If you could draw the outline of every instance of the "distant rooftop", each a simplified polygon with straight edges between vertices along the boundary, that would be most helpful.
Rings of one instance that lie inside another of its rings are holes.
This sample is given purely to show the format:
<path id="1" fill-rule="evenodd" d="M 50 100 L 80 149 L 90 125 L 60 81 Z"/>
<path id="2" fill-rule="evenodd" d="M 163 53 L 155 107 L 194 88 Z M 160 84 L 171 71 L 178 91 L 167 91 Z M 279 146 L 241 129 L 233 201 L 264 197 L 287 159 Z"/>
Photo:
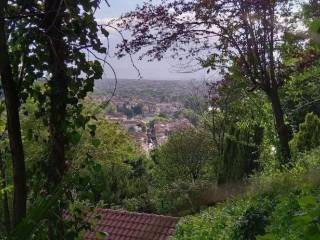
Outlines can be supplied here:
<path id="1" fill-rule="evenodd" d="M 107 209 L 100 209 L 98 213 L 101 217 L 96 226 L 96 231 L 108 233 L 108 237 L 105 238 L 105 240 L 169 240 L 173 236 L 178 222 L 178 218 L 167 216 L 158 215 L 152 214 L 141 213 L 122 211 Z M 86 240 L 91 240 L 96 239 L 96 233 L 88 233 L 85 237 Z"/>

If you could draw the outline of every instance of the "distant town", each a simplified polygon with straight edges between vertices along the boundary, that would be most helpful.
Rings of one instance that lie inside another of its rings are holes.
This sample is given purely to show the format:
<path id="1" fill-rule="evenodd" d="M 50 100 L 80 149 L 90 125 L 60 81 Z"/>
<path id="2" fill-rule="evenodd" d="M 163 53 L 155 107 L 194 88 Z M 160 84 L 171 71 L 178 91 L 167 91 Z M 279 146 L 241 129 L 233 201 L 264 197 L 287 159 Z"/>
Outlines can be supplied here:
<path id="1" fill-rule="evenodd" d="M 186 113 L 188 112 L 193 114 L 194 110 L 191 106 L 186 106 L 189 98 L 197 98 L 203 101 L 206 91 L 205 83 L 201 81 L 183 80 L 150 80 L 120 79 L 117 83 L 117 91 L 106 108 L 105 117 L 108 121 L 117 123 L 123 127 L 140 147 L 142 151 L 148 153 L 153 149 L 160 146 L 166 142 L 170 134 L 178 130 L 189 128 L 194 126 L 194 122 L 192 122 Z M 108 101 L 113 90 L 112 79 L 105 79 L 97 83 L 95 93 L 92 97 L 94 102 L 103 103 Z"/>
<path id="2" fill-rule="evenodd" d="M 179 113 L 185 109 L 182 103 L 178 102 L 166 103 L 158 103 L 135 98 L 129 98 L 116 96 L 112 98 L 110 105 L 110 111 L 106 113 L 106 119 L 111 122 L 119 124 L 124 128 L 140 147 L 143 151 L 147 153 L 151 150 L 163 144 L 167 141 L 170 134 L 176 131 L 192 127 L 193 125 L 187 118 L 179 116 Z M 95 96 L 94 101 L 101 103 L 108 100 L 106 96 Z"/>

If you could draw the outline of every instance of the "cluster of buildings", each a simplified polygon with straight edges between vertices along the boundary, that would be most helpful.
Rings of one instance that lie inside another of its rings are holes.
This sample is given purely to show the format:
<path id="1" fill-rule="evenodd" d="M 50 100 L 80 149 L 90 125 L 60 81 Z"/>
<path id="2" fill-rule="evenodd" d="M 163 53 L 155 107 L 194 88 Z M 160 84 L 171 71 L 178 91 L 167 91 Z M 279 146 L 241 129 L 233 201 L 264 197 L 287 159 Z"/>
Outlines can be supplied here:
<path id="1" fill-rule="evenodd" d="M 183 104 L 179 102 L 166 103 L 160 102 L 156 102 L 148 100 L 140 100 L 142 99 L 123 97 L 116 96 L 112 99 L 111 103 L 117 110 L 126 109 L 133 109 L 137 106 L 141 106 L 142 109 L 141 114 L 144 119 L 148 119 L 150 120 L 161 113 L 166 115 L 171 116 L 177 112 L 181 111 L 183 108 Z"/>
<path id="2" fill-rule="evenodd" d="M 192 125 L 189 120 L 185 118 L 171 119 L 154 119 L 150 120 L 141 115 L 130 119 L 123 113 L 116 112 L 118 113 L 110 113 L 106 115 L 107 120 L 116 123 L 120 124 L 123 128 L 127 130 L 129 134 L 135 141 L 139 145 L 141 149 L 147 153 L 154 148 L 163 144 L 167 141 L 169 136 L 171 133 L 192 127 Z"/>
<path id="3" fill-rule="evenodd" d="M 187 129 L 192 127 L 192 125 L 188 119 L 184 118 L 178 118 L 180 119 L 162 120 L 155 120 L 153 126 L 153 131 L 154 137 L 156 141 L 156 145 L 160 146 L 161 145 L 167 142 L 168 138 L 171 133 L 176 132 Z"/>
<path id="4" fill-rule="evenodd" d="M 109 113 L 106 117 L 107 120 L 111 122 L 120 124 L 123 128 L 127 130 L 129 134 L 135 141 L 140 147 L 143 151 L 148 152 L 151 146 L 150 145 L 148 129 L 146 122 L 140 118 L 136 118 L 128 119 L 126 115 L 123 113 L 116 112 L 118 113 Z"/>
<path id="5" fill-rule="evenodd" d="M 140 147 L 144 151 L 148 153 L 150 150 L 163 144 L 167 141 L 170 134 L 179 130 L 192 127 L 192 125 L 188 119 L 184 118 L 174 118 L 175 114 L 183 110 L 184 108 L 182 103 L 176 102 L 169 103 L 165 102 L 156 102 L 149 100 L 143 100 L 134 98 L 114 96 L 111 101 L 114 111 L 106 114 L 106 119 L 111 122 L 117 123 L 127 130 L 129 134 Z M 108 99 L 104 96 L 95 96 L 93 100 L 98 103 L 105 103 Z M 138 105 L 140 109 L 139 114 L 135 114 L 129 116 L 127 110 L 134 110 Z M 157 116 L 166 116 L 166 118 L 160 118 Z"/>
<path id="6" fill-rule="evenodd" d="M 151 115 L 157 115 L 161 113 L 170 115 L 182 110 L 183 109 L 183 105 L 182 104 L 177 102 L 171 103 L 160 103 L 146 102 L 148 103 L 144 103 L 144 108 L 143 106 L 144 114 Z"/>

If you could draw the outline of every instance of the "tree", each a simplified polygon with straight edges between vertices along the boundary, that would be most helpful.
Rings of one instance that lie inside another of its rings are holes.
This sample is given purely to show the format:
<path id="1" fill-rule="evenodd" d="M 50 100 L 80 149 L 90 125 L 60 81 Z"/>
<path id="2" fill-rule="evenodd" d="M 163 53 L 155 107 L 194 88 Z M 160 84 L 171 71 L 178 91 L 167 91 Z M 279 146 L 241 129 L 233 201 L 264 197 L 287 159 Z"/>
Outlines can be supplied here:
<path id="1" fill-rule="evenodd" d="M 161 212 L 177 212 L 180 208 L 195 211 L 194 200 L 201 193 L 206 190 L 211 180 L 216 178 L 218 169 L 215 164 L 211 138 L 203 129 L 188 129 L 183 131 L 177 132 L 169 136 L 168 142 L 163 145 L 158 149 L 155 149 L 151 156 L 154 162 L 152 188 L 152 196 L 155 200 L 156 208 Z"/>
<path id="2" fill-rule="evenodd" d="M 77 130 L 84 127 L 90 118 L 82 116 L 82 100 L 88 92 L 93 91 L 94 80 L 101 78 L 103 70 L 101 62 L 107 62 L 95 54 L 104 54 L 108 51 L 103 45 L 98 36 L 100 32 L 108 38 L 108 33 L 103 27 L 98 25 L 93 15 L 101 1 L 72 1 L 67 3 L 63 1 L 44 1 L 17 1 L 1 1 L 0 43 L 2 48 L 0 70 L 2 85 L 4 90 L 7 108 L 8 127 L 13 163 L 15 186 L 15 193 L 14 218 L 20 220 L 25 215 L 26 205 L 26 193 L 22 143 L 21 139 L 19 115 L 19 106 L 29 98 L 34 98 L 38 109 L 35 113 L 36 119 L 41 119 L 49 128 L 48 148 L 49 152 L 49 161 L 45 163 L 45 171 L 47 178 L 45 192 L 49 195 L 53 193 L 58 186 L 68 168 L 66 157 L 66 152 L 75 139 L 79 136 Z M 61 226 L 50 230 L 56 231 L 58 235 L 49 233 L 51 239 L 63 238 L 63 230 Z M 62 220 L 62 206 L 60 201 L 60 209 L 56 213 L 60 213 L 60 220 Z M 90 58 L 83 52 L 84 48 L 91 54 Z M 41 80 L 42 84 L 34 84 Z"/>
<path id="3" fill-rule="evenodd" d="M 44 1 L 44 8 L 45 14 L 43 19 L 44 31 L 47 35 L 46 47 L 49 51 L 48 62 L 48 69 L 52 76 L 49 81 L 50 93 L 50 102 L 49 125 L 50 138 L 49 155 L 49 165 L 51 169 L 48 174 L 49 185 L 56 186 L 60 181 L 66 169 L 66 158 L 65 154 L 66 138 L 66 133 L 64 127 L 66 124 L 66 111 L 68 92 L 68 82 L 66 62 L 67 52 L 66 44 L 63 39 L 64 35 L 62 33 L 63 16 L 62 14 L 66 9 L 65 3 L 58 0 L 54 1 L 49 1 Z"/>
<path id="4" fill-rule="evenodd" d="M 206 110 L 206 106 L 205 99 L 203 97 L 197 96 L 187 96 L 184 103 L 184 107 L 191 110 L 197 114 L 201 114 Z"/>
<path id="5" fill-rule="evenodd" d="M 97 127 L 95 136 L 90 135 L 88 131 L 83 131 L 81 140 L 76 146 L 71 149 L 70 156 L 73 160 L 76 173 L 74 177 L 76 180 L 74 186 L 80 199 L 89 200 L 96 205 L 101 200 L 110 207 L 116 205 L 123 207 L 127 207 L 126 202 L 137 200 L 141 200 L 143 194 L 146 194 L 148 188 L 147 184 L 148 178 L 146 166 L 146 162 L 142 155 L 133 141 L 126 132 L 121 129 L 117 124 L 107 122 L 105 119 L 100 119 L 96 122 L 91 122 L 90 127 L 94 123 Z M 144 208 L 145 204 L 141 202 L 141 205 L 134 206 L 138 209 Z"/>
<path id="6" fill-rule="evenodd" d="M 219 68 L 222 75 L 228 72 L 228 68 L 235 63 L 239 66 L 242 74 L 248 83 L 252 85 L 252 90 L 259 89 L 265 93 L 272 105 L 276 131 L 278 136 L 283 164 L 287 163 L 291 156 L 288 142 L 290 138 L 288 129 L 285 123 L 284 114 L 279 96 L 279 89 L 284 83 L 288 76 L 296 68 L 289 68 L 284 64 L 281 53 L 281 46 L 284 42 L 283 34 L 292 30 L 291 17 L 296 6 L 290 1 L 279 0 L 275 1 L 224 0 L 212 1 L 199 0 L 195 1 L 179 0 L 175 1 L 165 1 L 158 5 L 147 3 L 124 16 L 120 25 L 123 29 L 132 31 L 134 37 L 120 44 L 119 57 L 127 52 L 134 53 L 146 48 L 141 57 L 147 56 L 160 60 L 168 50 L 172 50 L 172 56 L 182 58 L 181 53 L 185 54 L 186 58 L 193 58 L 197 56 L 204 67 L 215 69 Z M 311 59 L 315 59 L 316 55 L 312 54 Z"/>
<path id="7" fill-rule="evenodd" d="M 0 228 L 0 233 L 2 229 L 3 230 L 8 234 L 10 234 L 11 228 L 11 221 L 8 195 L 9 189 L 7 178 L 6 170 L 8 150 L 7 143 L 7 136 L 5 120 L 4 122 L 2 116 L 5 111 L 4 103 L 0 100 L 0 193 L 2 204 L 3 219 L 3 223 L 5 230 Z"/>
<path id="8" fill-rule="evenodd" d="M 299 130 L 294 136 L 290 143 L 290 144 L 292 148 L 293 152 L 297 153 L 298 152 L 303 152 L 311 150 L 319 146 L 320 146 L 320 118 L 316 115 L 312 113 L 308 113 L 305 118 L 305 121 L 299 125 Z"/>
<path id="9" fill-rule="evenodd" d="M 8 1 L 0 1 L 0 48 L 2 49 L 0 55 L 0 70 L 1 84 L 4 91 L 5 100 L 7 115 L 7 125 L 10 148 L 12 159 L 14 187 L 13 214 L 13 225 L 15 226 L 25 217 L 26 213 L 27 196 L 26 177 L 23 146 L 22 142 L 19 112 L 19 107 L 20 103 L 19 98 L 19 93 L 17 83 L 14 78 L 9 52 L 8 41 L 7 42 L 8 37 L 7 30 L 8 28 L 6 20 L 8 5 Z"/>
<path id="10" fill-rule="evenodd" d="M 252 126 L 253 129 L 239 128 L 231 127 L 226 137 L 224 145 L 223 158 L 221 169 L 219 171 L 219 183 L 233 182 L 240 181 L 247 177 L 255 171 L 253 170 L 257 170 L 259 166 L 258 161 L 260 152 L 259 148 L 261 144 L 263 136 L 263 129 L 258 126 Z"/>
<path id="11" fill-rule="evenodd" d="M 287 112 L 288 120 L 294 131 L 298 131 L 299 124 L 303 123 L 307 114 L 312 112 L 318 115 L 320 114 L 320 108 L 319 104 L 320 100 L 319 96 L 320 82 L 320 69 L 318 65 L 315 65 L 296 75 L 293 75 L 284 87 L 282 92 L 283 104 L 285 111 Z"/>
<path id="12" fill-rule="evenodd" d="M 314 61 L 314 52 L 318 57 L 319 51 L 319 35 L 320 30 L 319 13 L 320 5 L 318 1 L 311 0 L 304 3 L 302 8 L 301 15 L 305 24 L 307 31 L 299 31 L 295 34 L 289 33 L 286 34 L 286 41 L 283 47 L 283 50 L 287 64 L 293 64 L 299 62 L 299 58 L 305 60 L 299 63 L 301 70 L 290 76 L 290 80 L 285 83 L 282 93 L 283 106 L 287 114 L 289 123 L 290 123 L 294 131 L 298 131 L 299 125 L 304 121 L 307 114 L 311 112 L 320 115 L 319 96 L 319 87 L 320 89 L 319 80 L 320 73 L 319 62 L 319 56 L 317 61 Z M 305 44 L 299 44 L 299 40 L 301 41 L 302 38 Z"/>
<path id="13" fill-rule="evenodd" d="M 310 40 L 311 45 L 319 46 L 320 42 L 319 36 L 320 24 L 319 18 L 320 16 L 319 12 L 320 8 L 320 3 L 316 0 L 309 0 L 304 3 L 303 8 L 303 14 L 304 20 L 309 29 L 309 35 L 311 42 Z"/>
<path id="14" fill-rule="evenodd" d="M 272 116 L 272 111 L 269 111 L 270 105 L 261 91 L 248 92 L 249 84 L 243 77 L 237 66 L 235 64 L 229 71 L 223 80 L 214 84 L 210 84 L 209 99 L 210 97 L 210 108 L 203 116 L 201 120 L 201 124 L 204 128 L 209 130 L 214 144 L 215 153 L 215 157 L 220 159 L 222 166 L 223 164 L 223 159 L 232 162 L 236 157 L 235 155 L 228 159 L 225 156 L 229 153 L 224 153 L 228 147 L 225 146 L 226 142 L 234 142 L 236 146 L 238 141 L 234 141 L 234 132 L 240 131 L 240 135 L 246 135 L 248 139 L 242 139 L 248 146 L 255 143 L 252 141 L 250 136 L 254 136 L 256 128 L 260 129 L 262 128 L 264 132 L 264 141 L 269 141 L 273 145 L 277 145 L 273 138 L 274 132 L 272 126 L 273 125 Z M 259 147 L 260 141 L 259 139 L 256 147 Z M 233 136 L 230 140 L 230 135 Z M 270 140 L 270 135 L 272 136 Z"/>
<path id="15" fill-rule="evenodd" d="M 132 110 L 134 115 L 139 115 L 143 114 L 143 104 L 141 103 L 139 103 L 133 107 Z"/>
<path id="16" fill-rule="evenodd" d="M 95 10 L 99 7 L 100 1 L 52 1 L 45 0 L 41 1 L 0 1 L 0 42 L 1 50 L 0 59 L 1 95 L 3 89 L 6 105 L 8 134 L 12 159 L 14 187 L 13 222 L 15 226 L 26 214 L 27 193 L 24 154 L 21 135 L 19 109 L 28 99 L 32 99 L 37 107 L 36 112 L 20 111 L 26 115 L 33 113 L 36 121 L 43 120 L 43 126 L 48 126 L 49 136 L 44 137 L 48 146 L 49 157 L 41 155 L 41 168 L 47 179 L 44 184 L 39 184 L 41 189 L 30 189 L 33 197 L 40 193 L 49 197 L 55 196 L 56 189 L 62 187 L 61 181 L 72 163 L 67 160 L 67 153 L 71 145 L 79 141 L 79 128 L 85 129 L 88 122 L 92 116 L 82 116 L 83 105 L 81 101 L 85 98 L 88 92 L 93 91 L 94 80 L 101 78 L 103 71 L 102 63 L 108 65 L 105 59 L 100 58 L 98 54 L 106 54 L 107 50 L 100 40 L 99 33 L 107 37 L 110 33 L 102 26 L 98 25 L 94 17 Z M 63 239 L 62 212 L 66 193 L 56 206 L 56 212 L 50 217 L 49 238 L 54 239 Z M 26 131 L 27 138 L 37 138 L 32 129 L 32 125 Z M 53 227 L 52 221 L 55 217 L 59 218 L 59 227 Z M 90 57 L 84 53 L 84 49 L 89 53 Z M 63 183 L 63 187 L 69 188 Z M 36 199 L 30 199 L 30 203 Z"/>
<path id="17" fill-rule="evenodd" d="M 175 133 L 170 136 L 168 142 L 162 146 L 160 148 L 155 156 L 155 162 L 157 166 L 157 172 L 158 180 L 164 184 L 168 184 L 180 179 L 191 183 L 205 178 L 206 172 L 206 167 L 213 158 L 213 154 L 212 150 L 210 137 L 203 131 L 194 129 L 187 130 Z"/>
<path id="18" fill-rule="evenodd" d="M 204 113 L 203 112 L 207 110 L 207 105 L 205 96 L 207 95 L 207 89 L 204 83 L 202 82 L 190 82 L 190 88 L 188 91 L 188 96 L 186 96 L 183 103 L 185 108 L 190 109 L 195 112 L 195 113 L 200 115 Z"/>
<path id="19" fill-rule="evenodd" d="M 94 54 L 98 53 L 105 54 L 107 50 L 103 46 L 98 36 L 99 31 L 108 37 L 108 32 L 104 29 L 99 27 L 93 16 L 95 9 L 99 7 L 100 1 L 76 1 L 69 3 L 60 0 L 52 1 L 47 0 L 43 2 L 45 14 L 40 20 L 40 24 L 43 24 L 43 32 L 47 36 L 43 40 L 40 35 L 39 42 L 43 44 L 49 51 L 45 59 L 47 63 L 47 71 L 52 74 L 48 82 L 49 92 L 46 93 L 48 98 L 49 105 L 48 120 L 50 137 L 49 135 L 48 191 L 51 192 L 56 188 L 67 170 L 66 149 L 73 143 L 70 139 L 77 139 L 79 135 L 77 128 L 84 128 L 89 119 L 83 117 L 81 111 L 82 107 L 80 100 L 84 98 L 89 91 L 93 91 L 94 80 L 101 78 L 103 71 L 101 63 L 97 60 L 92 61 L 86 58 L 81 49 L 86 49 L 92 54 L 94 58 L 99 58 Z M 63 226 L 59 224 L 60 229 L 56 230 L 52 224 L 49 228 L 49 235 L 50 239 L 63 239 Z M 62 221 L 62 205 L 57 208 L 60 218 L 59 223 Z M 84 10 L 80 10 L 79 5 Z"/>

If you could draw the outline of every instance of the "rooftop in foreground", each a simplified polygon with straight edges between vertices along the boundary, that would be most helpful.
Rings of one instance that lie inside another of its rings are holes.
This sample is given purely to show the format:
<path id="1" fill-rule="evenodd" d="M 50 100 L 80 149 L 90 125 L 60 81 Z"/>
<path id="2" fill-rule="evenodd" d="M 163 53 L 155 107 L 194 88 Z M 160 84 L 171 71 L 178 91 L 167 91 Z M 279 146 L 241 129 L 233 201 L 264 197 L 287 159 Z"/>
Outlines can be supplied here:
<path id="1" fill-rule="evenodd" d="M 97 211 L 101 218 L 96 225 L 96 232 L 105 232 L 109 235 L 104 240 L 168 240 L 173 236 L 178 222 L 178 218 L 166 216 L 151 214 L 131 212 L 107 209 L 101 209 Z M 96 239 L 96 233 L 88 233 L 85 237 L 85 239 L 90 240 Z"/>

